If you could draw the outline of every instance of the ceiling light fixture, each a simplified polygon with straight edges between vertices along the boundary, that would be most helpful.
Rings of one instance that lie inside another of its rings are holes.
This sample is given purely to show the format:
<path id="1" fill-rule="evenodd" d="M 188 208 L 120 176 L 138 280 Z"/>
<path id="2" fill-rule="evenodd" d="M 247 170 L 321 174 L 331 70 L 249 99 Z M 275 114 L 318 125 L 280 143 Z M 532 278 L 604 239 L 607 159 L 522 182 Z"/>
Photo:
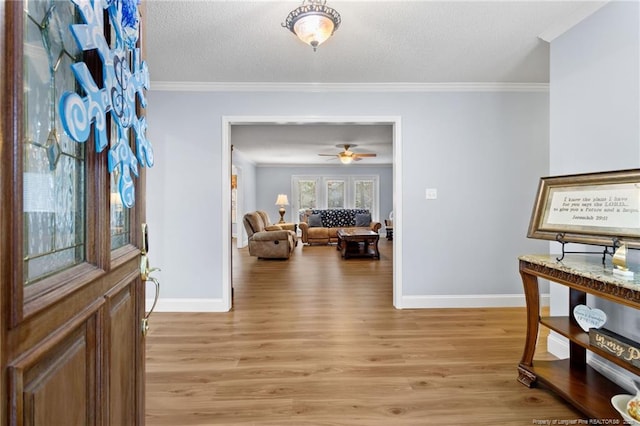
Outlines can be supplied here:
<path id="1" fill-rule="evenodd" d="M 351 164 L 353 160 L 353 156 L 341 155 L 338 157 L 342 164 Z"/>
<path id="2" fill-rule="evenodd" d="M 326 0 L 303 0 L 302 5 L 290 12 L 282 26 L 289 29 L 293 33 L 302 41 L 311 46 L 315 52 L 317 47 L 328 39 L 338 28 L 341 22 L 340 14 L 334 9 L 326 5 Z"/>

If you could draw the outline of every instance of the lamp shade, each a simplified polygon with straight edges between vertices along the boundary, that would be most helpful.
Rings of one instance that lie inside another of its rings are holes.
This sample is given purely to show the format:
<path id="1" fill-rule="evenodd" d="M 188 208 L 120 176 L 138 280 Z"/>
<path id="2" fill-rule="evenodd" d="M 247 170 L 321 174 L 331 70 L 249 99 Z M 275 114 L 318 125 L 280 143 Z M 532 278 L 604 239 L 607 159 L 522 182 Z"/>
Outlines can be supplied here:
<path id="1" fill-rule="evenodd" d="M 288 198 L 286 194 L 278 194 L 277 199 L 275 203 L 275 205 L 283 206 L 285 205 L 289 205 Z"/>

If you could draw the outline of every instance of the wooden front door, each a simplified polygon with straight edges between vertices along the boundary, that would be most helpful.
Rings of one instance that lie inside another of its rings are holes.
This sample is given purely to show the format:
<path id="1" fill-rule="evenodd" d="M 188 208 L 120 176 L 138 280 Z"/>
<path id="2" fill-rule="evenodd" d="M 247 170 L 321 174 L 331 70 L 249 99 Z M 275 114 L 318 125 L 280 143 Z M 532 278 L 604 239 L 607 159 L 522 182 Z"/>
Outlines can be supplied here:
<path id="1" fill-rule="evenodd" d="M 125 425 L 144 424 L 144 337 L 141 325 L 144 314 L 145 284 L 141 278 L 142 225 L 145 216 L 144 169 L 139 167 L 139 177 L 135 180 L 135 206 L 125 208 L 118 187 L 118 174 L 108 172 L 108 155 L 115 142 L 116 124 L 108 116 L 106 125 L 109 136 L 107 149 L 97 152 L 93 127 L 85 143 L 72 140 L 62 128 L 58 102 L 63 91 L 74 91 L 84 96 L 69 66 L 82 60 L 98 82 L 104 70 L 98 53 L 79 50 L 69 31 L 69 25 L 82 22 L 78 6 L 67 0 L 0 1 L 1 118 L 0 123 L 0 297 L 1 425 Z M 114 32 L 104 14 L 104 36 L 108 41 Z"/>

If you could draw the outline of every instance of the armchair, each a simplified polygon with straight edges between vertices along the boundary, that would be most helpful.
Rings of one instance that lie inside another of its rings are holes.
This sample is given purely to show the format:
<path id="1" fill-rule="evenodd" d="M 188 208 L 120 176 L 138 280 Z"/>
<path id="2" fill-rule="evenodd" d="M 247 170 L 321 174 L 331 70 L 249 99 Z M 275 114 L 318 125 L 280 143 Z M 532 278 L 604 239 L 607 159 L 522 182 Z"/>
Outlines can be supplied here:
<path id="1" fill-rule="evenodd" d="M 262 211 L 256 211 L 245 214 L 243 218 L 243 223 L 248 236 L 249 248 L 249 254 L 258 258 L 279 259 L 288 259 L 296 246 L 297 241 L 297 237 L 294 231 L 285 229 L 278 225 L 273 225 L 269 223 L 269 218 L 266 212 Z"/>

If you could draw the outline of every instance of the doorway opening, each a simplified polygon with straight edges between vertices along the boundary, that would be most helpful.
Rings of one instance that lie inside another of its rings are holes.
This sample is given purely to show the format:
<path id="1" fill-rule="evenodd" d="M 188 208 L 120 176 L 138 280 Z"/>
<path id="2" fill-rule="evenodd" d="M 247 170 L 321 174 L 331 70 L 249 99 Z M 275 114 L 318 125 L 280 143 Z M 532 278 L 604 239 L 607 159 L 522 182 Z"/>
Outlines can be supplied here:
<path id="1" fill-rule="evenodd" d="M 347 116 L 309 117 L 287 116 L 224 116 L 222 126 L 222 182 L 223 186 L 222 197 L 222 253 L 223 257 L 222 284 L 222 298 L 223 306 L 229 311 L 232 307 L 232 228 L 231 224 L 232 196 L 232 150 L 231 139 L 233 125 L 270 124 L 309 124 L 316 125 L 331 124 L 388 125 L 392 126 L 392 141 L 393 159 L 392 163 L 393 191 L 394 238 L 393 251 L 393 306 L 401 310 L 402 277 L 402 161 L 401 119 L 397 116 Z M 240 219 L 238 220 L 238 235 L 242 235 Z M 390 212 L 379 212 L 384 216 Z"/>

